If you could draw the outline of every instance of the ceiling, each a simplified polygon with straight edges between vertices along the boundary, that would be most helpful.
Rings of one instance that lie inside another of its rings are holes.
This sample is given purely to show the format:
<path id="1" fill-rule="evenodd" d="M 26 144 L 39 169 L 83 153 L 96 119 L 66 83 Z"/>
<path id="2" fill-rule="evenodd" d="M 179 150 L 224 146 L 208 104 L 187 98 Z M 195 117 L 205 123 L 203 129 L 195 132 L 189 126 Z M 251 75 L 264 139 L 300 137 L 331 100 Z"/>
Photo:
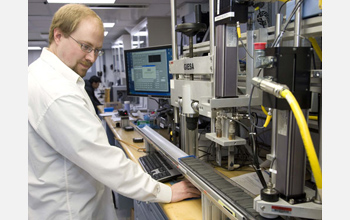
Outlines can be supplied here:
<path id="1" fill-rule="evenodd" d="M 128 34 L 130 30 L 134 27 L 146 17 L 158 17 L 169 16 L 171 15 L 170 0 L 116 0 L 114 4 L 110 5 L 90 5 L 95 12 L 100 16 L 103 22 L 115 22 L 114 28 L 105 28 L 108 33 L 105 37 L 103 47 L 105 49 L 111 48 L 112 43 L 119 37 L 124 34 Z M 46 0 L 28 0 L 28 46 L 39 46 L 43 47 L 48 45 L 48 33 L 51 21 L 54 14 L 63 4 L 53 4 L 46 3 Z M 197 0 L 176 0 L 177 8 L 183 7 L 187 3 L 199 3 L 203 2 L 206 3 L 209 1 Z"/>

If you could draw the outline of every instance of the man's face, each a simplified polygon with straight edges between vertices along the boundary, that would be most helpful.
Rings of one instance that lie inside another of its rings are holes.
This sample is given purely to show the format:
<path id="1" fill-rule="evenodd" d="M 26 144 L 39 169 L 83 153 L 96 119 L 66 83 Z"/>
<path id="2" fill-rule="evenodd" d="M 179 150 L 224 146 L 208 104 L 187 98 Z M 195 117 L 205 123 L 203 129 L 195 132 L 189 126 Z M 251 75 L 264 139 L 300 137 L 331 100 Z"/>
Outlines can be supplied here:
<path id="1" fill-rule="evenodd" d="M 86 74 L 87 70 L 91 67 L 96 60 L 98 56 L 94 54 L 94 50 L 89 53 L 83 51 L 79 42 L 90 46 L 94 49 L 101 49 L 103 44 L 104 35 L 104 31 L 101 27 L 98 22 L 95 18 L 86 18 L 80 22 L 75 31 L 71 33 L 70 37 L 65 38 L 62 34 L 62 36 L 57 47 L 57 56 L 69 67 L 79 75 L 83 78 Z M 78 41 L 79 43 L 75 42 Z"/>

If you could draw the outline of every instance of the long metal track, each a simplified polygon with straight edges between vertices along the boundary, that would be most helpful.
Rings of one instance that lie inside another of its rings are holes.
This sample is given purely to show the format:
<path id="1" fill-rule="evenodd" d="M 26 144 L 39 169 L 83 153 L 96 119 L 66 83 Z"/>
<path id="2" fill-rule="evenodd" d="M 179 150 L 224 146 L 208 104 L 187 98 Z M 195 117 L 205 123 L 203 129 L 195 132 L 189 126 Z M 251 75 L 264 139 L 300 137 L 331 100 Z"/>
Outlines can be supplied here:
<path id="1" fill-rule="evenodd" d="M 253 209 L 254 202 L 253 195 L 246 192 L 231 180 L 227 177 L 220 173 L 208 164 L 198 159 L 188 155 L 148 126 L 145 126 L 141 128 L 136 126 L 136 128 L 142 136 L 160 152 L 161 152 L 169 159 L 170 159 L 183 175 L 193 183 L 211 202 L 229 218 L 233 220 L 259 220 L 266 219 Z M 280 218 L 273 220 L 281 220 Z M 210 218 L 202 218 L 205 219 L 212 219 Z"/>
<path id="2" fill-rule="evenodd" d="M 187 157 L 179 159 L 180 164 L 193 173 L 202 181 L 208 186 L 212 189 L 221 197 L 226 201 L 221 201 L 224 207 L 227 211 L 238 219 L 265 219 L 257 213 L 253 208 L 253 203 L 254 199 L 247 193 L 239 187 L 232 184 L 228 178 L 221 175 L 210 166 L 204 162 L 200 160 L 193 157 Z M 224 205 L 227 201 L 233 208 L 234 206 L 234 211 L 230 209 L 228 205 Z"/>

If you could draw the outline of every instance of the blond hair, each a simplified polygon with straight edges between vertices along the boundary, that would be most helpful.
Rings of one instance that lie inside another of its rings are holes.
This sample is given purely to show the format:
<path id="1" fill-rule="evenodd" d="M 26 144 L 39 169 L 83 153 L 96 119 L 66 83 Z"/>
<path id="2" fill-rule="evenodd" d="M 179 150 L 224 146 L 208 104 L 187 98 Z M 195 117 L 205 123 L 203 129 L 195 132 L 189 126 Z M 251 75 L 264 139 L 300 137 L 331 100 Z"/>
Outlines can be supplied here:
<path id="1" fill-rule="evenodd" d="M 102 30 L 103 28 L 103 23 L 100 17 L 92 10 L 86 6 L 81 4 L 67 4 L 63 6 L 54 14 L 51 24 L 49 32 L 49 46 L 54 40 L 54 31 L 57 27 L 58 28 L 62 31 L 64 36 L 67 37 L 76 29 L 81 20 L 88 17 L 96 18 L 99 22 L 101 26 Z"/>

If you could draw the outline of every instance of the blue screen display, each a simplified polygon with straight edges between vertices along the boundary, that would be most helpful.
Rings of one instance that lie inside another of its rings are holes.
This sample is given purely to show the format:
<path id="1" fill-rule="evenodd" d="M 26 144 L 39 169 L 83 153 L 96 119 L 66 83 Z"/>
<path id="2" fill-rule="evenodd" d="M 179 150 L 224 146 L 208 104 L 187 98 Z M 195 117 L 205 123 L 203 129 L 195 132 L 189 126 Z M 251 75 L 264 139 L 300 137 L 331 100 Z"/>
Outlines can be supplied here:
<path id="1" fill-rule="evenodd" d="M 169 63 L 172 59 L 172 45 L 166 45 L 162 46 L 125 50 L 124 52 L 126 76 L 127 90 L 127 94 L 131 96 L 144 96 L 165 97 L 170 98 L 170 79 L 172 79 L 172 75 L 169 72 Z"/>

